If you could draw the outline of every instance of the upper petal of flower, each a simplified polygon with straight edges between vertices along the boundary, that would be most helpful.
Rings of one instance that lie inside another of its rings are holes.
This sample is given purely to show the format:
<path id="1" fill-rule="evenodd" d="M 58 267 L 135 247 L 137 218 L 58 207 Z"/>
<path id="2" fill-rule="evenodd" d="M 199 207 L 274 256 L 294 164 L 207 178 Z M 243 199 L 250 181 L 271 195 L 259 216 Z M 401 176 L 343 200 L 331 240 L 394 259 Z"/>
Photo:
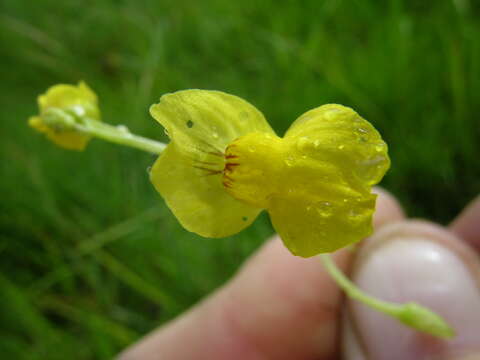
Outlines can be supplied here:
<path id="1" fill-rule="evenodd" d="M 177 146 L 179 151 L 190 154 L 194 154 L 200 158 L 205 157 L 201 153 L 216 151 L 223 153 L 227 145 L 240 136 L 254 132 L 265 132 L 274 133 L 261 112 L 255 107 L 239 97 L 218 91 L 191 89 L 168 94 L 162 96 L 159 103 L 150 106 L 150 113 L 166 130 L 168 135 Z"/>
<path id="2" fill-rule="evenodd" d="M 261 210 L 234 198 L 225 191 L 224 174 L 226 161 L 225 148 L 234 140 L 246 134 L 258 132 L 274 133 L 259 111 L 249 103 L 235 96 L 217 91 L 195 90 L 185 90 L 162 96 L 159 103 L 150 108 L 151 115 L 164 126 L 172 141 L 160 156 L 151 171 L 151 180 L 157 190 L 166 201 L 168 206 L 186 229 L 207 237 L 222 237 L 237 233 L 252 222 Z"/>

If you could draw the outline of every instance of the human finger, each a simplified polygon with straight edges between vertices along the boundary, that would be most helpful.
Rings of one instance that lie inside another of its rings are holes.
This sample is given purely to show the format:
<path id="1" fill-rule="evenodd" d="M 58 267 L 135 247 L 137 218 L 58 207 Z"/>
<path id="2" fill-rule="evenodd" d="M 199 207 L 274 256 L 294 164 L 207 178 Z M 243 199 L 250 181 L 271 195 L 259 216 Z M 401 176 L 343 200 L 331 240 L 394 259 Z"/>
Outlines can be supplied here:
<path id="1" fill-rule="evenodd" d="M 449 226 L 450 230 L 462 239 L 468 243 L 478 251 L 480 251 L 480 196 L 477 196 L 455 219 Z"/>
<path id="2" fill-rule="evenodd" d="M 338 321 L 341 293 L 325 271 L 318 260 L 314 258 L 306 259 L 295 257 L 288 252 L 279 238 L 275 237 L 247 262 L 231 282 L 201 303 L 177 319 L 155 331 L 120 355 L 121 360 L 178 359 L 243 359 L 309 359 L 314 358 L 321 359 L 332 355 L 337 348 Z M 394 198 L 383 190 L 378 189 L 377 211 L 374 217 L 375 226 L 381 226 L 402 217 L 400 207 Z M 352 252 L 348 251 L 338 251 L 334 257 L 340 267 L 346 269 Z"/>
<path id="3" fill-rule="evenodd" d="M 343 334 L 344 338 L 342 346 L 346 359 L 387 359 L 391 360 L 416 359 L 461 359 L 471 356 L 480 356 L 480 276 L 480 264 L 477 256 L 460 239 L 439 226 L 419 221 L 407 221 L 388 225 L 379 230 L 360 250 L 358 256 L 354 261 L 352 277 L 359 287 L 380 299 L 397 302 L 407 302 L 414 301 L 431 309 L 443 317 L 456 330 L 456 336 L 449 340 L 442 340 L 413 330 L 384 315 L 357 303 L 349 302 Z"/>

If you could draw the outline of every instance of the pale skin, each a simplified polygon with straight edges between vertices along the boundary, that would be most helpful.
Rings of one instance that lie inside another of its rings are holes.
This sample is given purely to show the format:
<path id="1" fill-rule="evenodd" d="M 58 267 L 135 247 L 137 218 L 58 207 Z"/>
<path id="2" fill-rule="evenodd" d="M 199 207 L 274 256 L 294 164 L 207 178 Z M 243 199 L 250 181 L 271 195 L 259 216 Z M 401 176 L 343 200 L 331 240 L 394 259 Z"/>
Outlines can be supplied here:
<path id="1" fill-rule="evenodd" d="M 480 359 L 480 264 L 478 254 L 480 250 L 480 196 L 473 201 L 446 227 L 422 221 L 408 220 L 397 200 L 385 191 L 376 189 L 379 194 L 374 221 L 375 233 L 355 251 L 344 249 L 335 253 L 334 258 L 340 268 L 350 273 L 357 284 L 380 297 L 384 296 L 394 301 L 415 300 L 437 311 L 454 326 L 457 336 L 452 340 L 446 341 L 420 334 L 357 304 L 346 302 L 341 292 L 316 258 L 304 259 L 292 256 L 277 237 L 271 239 L 245 263 L 231 281 L 180 317 L 152 332 L 118 356 L 120 360 L 187 359 L 231 360 L 306 359 L 385 359 Z M 392 273 L 395 280 L 394 286 L 390 286 Z"/>

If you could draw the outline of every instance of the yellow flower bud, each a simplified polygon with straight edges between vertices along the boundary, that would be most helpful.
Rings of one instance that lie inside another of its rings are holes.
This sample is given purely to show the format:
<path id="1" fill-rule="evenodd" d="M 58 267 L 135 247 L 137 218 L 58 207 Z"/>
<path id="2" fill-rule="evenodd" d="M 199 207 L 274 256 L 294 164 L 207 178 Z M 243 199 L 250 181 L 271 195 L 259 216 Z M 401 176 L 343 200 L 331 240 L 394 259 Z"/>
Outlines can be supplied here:
<path id="1" fill-rule="evenodd" d="M 46 93 L 39 96 L 38 99 L 40 114 L 29 119 L 29 125 L 38 131 L 43 133 L 52 141 L 56 144 L 67 149 L 74 150 L 83 150 L 91 137 L 81 133 L 73 129 L 71 125 L 77 122 L 81 123 L 83 117 L 95 120 L 100 120 L 100 112 L 98 106 L 97 96 L 84 82 L 80 82 L 78 86 L 63 84 L 55 85 L 48 89 Z"/>

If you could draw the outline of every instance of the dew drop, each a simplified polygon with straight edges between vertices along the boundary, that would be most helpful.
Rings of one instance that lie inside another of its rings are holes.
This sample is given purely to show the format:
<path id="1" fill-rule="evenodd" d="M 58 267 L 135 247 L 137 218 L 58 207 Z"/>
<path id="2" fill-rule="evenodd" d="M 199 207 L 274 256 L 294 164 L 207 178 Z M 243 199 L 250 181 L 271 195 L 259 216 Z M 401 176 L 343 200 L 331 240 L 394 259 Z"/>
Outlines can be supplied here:
<path id="1" fill-rule="evenodd" d="M 359 214 L 356 210 L 352 209 L 351 208 L 348 212 L 347 216 L 348 214 L 348 216 L 353 218 L 359 215 Z"/>
<path id="2" fill-rule="evenodd" d="M 340 115 L 342 111 L 340 109 L 336 108 L 331 108 L 323 114 L 323 117 L 327 120 L 332 121 L 336 119 L 338 115 Z"/>
<path id="3" fill-rule="evenodd" d="M 321 217 L 327 218 L 333 215 L 333 208 L 331 203 L 327 201 L 321 201 L 319 202 L 318 202 L 316 207 L 317 209 L 317 211 Z"/>
<path id="4" fill-rule="evenodd" d="M 361 213 L 354 209 L 350 209 L 347 214 L 347 219 L 350 224 L 354 226 L 359 225 L 362 221 L 363 218 Z"/>
<path id="5" fill-rule="evenodd" d="M 364 128 L 360 128 L 362 127 L 358 128 L 357 127 L 357 131 L 362 134 L 367 134 L 368 132 L 368 130 Z"/>
<path id="6" fill-rule="evenodd" d="M 288 156 L 284 161 L 285 165 L 289 167 L 293 167 L 295 164 L 295 158 L 292 156 Z"/>
<path id="7" fill-rule="evenodd" d="M 380 152 L 382 152 L 384 150 L 385 146 L 383 144 L 379 144 L 375 146 L 375 151 Z"/>
<path id="8" fill-rule="evenodd" d="M 311 143 L 310 139 L 308 137 L 304 136 L 304 137 L 299 138 L 297 142 L 297 148 L 301 151 L 305 151 L 305 150 Z"/>
<path id="9" fill-rule="evenodd" d="M 342 144 L 338 146 L 338 148 L 339 150 L 343 150 L 345 147 L 346 146 Z"/>
<path id="10" fill-rule="evenodd" d="M 80 105 L 76 105 L 72 107 L 72 109 L 75 115 L 80 116 L 78 117 L 84 116 L 86 112 L 84 107 Z"/>
<path id="11" fill-rule="evenodd" d="M 146 170 L 148 174 L 150 174 L 152 169 L 152 166 L 148 166 Z"/>
<path id="12" fill-rule="evenodd" d="M 186 123 L 186 125 L 188 128 L 192 128 L 194 125 L 193 121 L 192 120 L 188 120 Z"/>
<path id="13" fill-rule="evenodd" d="M 239 117 L 241 120 L 245 120 L 249 118 L 249 115 L 247 111 L 243 111 L 239 113 Z"/>
<path id="14" fill-rule="evenodd" d="M 123 125 L 118 125 L 116 126 L 117 130 L 118 130 L 123 133 L 130 133 L 130 132 L 127 126 Z"/>

